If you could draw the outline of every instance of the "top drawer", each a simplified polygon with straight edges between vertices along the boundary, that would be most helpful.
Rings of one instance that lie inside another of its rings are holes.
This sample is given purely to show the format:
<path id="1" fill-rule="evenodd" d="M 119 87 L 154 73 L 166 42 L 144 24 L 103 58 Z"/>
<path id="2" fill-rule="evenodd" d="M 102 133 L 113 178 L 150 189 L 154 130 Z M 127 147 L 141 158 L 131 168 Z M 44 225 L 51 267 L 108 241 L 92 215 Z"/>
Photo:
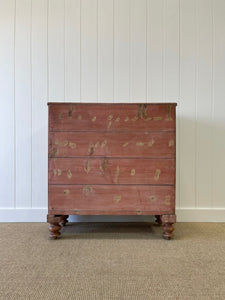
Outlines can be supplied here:
<path id="1" fill-rule="evenodd" d="M 49 103 L 49 131 L 175 131 L 175 111 L 176 103 L 139 104 L 98 104 L 82 103 L 84 104 L 76 103 Z"/>

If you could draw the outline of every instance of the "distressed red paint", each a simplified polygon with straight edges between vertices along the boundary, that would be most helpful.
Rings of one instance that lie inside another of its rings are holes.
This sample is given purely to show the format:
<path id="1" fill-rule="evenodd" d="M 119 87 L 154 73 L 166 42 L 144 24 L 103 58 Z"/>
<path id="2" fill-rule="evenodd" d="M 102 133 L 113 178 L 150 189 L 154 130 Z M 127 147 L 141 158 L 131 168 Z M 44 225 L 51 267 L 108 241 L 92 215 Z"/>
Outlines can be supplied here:
<path id="1" fill-rule="evenodd" d="M 175 103 L 135 104 L 90 104 L 68 103 L 49 103 L 49 197 L 48 221 L 50 225 L 50 236 L 56 239 L 59 235 L 60 225 L 66 225 L 68 215 L 156 215 L 158 223 L 163 223 L 164 229 L 163 236 L 167 239 L 171 239 L 173 230 L 172 224 L 175 220 L 175 191 L 176 123 Z"/>

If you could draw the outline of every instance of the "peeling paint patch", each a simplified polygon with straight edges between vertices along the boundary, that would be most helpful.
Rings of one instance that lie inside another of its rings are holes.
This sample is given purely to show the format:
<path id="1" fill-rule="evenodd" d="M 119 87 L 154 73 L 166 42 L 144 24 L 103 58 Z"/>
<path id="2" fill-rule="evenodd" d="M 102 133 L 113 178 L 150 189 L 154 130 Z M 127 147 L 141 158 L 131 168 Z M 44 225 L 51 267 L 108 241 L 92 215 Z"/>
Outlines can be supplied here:
<path id="1" fill-rule="evenodd" d="M 63 192 L 64 195 L 68 195 L 70 192 L 70 190 L 69 189 L 65 189 Z"/>
<path id="2" fill-rule="evenodd" d="M 141 209 L 137 209 L 136 212 L 138 215 L 141 215 L 142 213 Z"/>
<path id="3" fill-rule="evenodd" d="M 88 160 L 87 160 L 84 167 L 84 171 L 88 174 L 89 173 L 91 169 L 90 165 L 90 161 Z"/>
<path id="4" fill-rule="evenodd" d="M 152 117 L 148 117 L 143 119 L 146 121 L 152 120 Z"/>
<path id="5" fill-rule="evenodd" d="M 170 147 L 174 146 L 174 140 L 172 139 L 170 140 L 169 141 L 168 146 Z"/>
<path id="6" fill-rule="evenodd" d="M 73 107 L 71 106 L 68 112 L 68 117 L 71 118 L 72 118 Z"/>
<path id="7" fill-rule="evenodd" d="M 138 118 L 140 118 L 145 121 L 148 121 L 152 119 L 152 118 L 148 116 L 147 109 L 147 105 L 145 104 L 141 104 L 138 106 L 138 110 L 137 114 Z"/>
<path id="8" fill-rule="evenodd" d="M 112 122 L 111 120 L 108 124 L 108 129 L 111 127 L 112 123 Z"/>
<path id="9" fill-rule="evenodd" d="M 167 110 L 167 114 L 166 121 L 172 121 L 173 119 L 171 116 L 171 109 L 172 111 L 171 105 L 168 105 L 166 109 Z"/>
<path id="10" fill-rule="evenodd" d="M 113 198 L 114 202 L 118 203 L 121 199 L 123 197 L 120 195 L 115 195 Z"/>
<path id="11" fill-rule="evenodd" d="M 171 198 L 170 195 L 167 195 L 165 198 L 164 204 L 168 206 L 170 206 L 171 202 L 170 203 Z"/>
<path id="12" fill-rule="evenodd" d="M 127 116 L 124 120 L 125 122 L 129 121 L 129 117 Z"/>
<path id="13" fill-rule="evenodd" d="M 97 148 L 99 146 L 99 142 L 98 140 L 94 146 L 94 148 Z"/>
<path id="14" fill-rule="evenodd" d="M 109 115 L 108 118 L 109 122 L 110 121 L 113 119 L 113 115 Z"/>
<path id="15" fill-rule="evenodd" d="M 129 175 L 134 176 L 135 174 L 135 169 L 132 169 L 131 172 L 131 174 Z"/>
<path id="16" fill-rule="evenodd" d="M 92 119 L 92 122 L 95 122 L 96 121 L 96 117 L 95 115 Z"/>
<path id="17" fill-rule="evenodd" d="M 156 169 L 155 175 L 154 176 L 154 180 L 157 181 L 159 180 L 159 178 L 161 171 L 160 169 Z"/>
<path id="18" fill-rule="evenodd" d="M 114 183 L 117 184 L 118 183 L 118 179 L 120 171 L 120 170 L 119 166 L 117 166 L 114 179 Z"/>
<path id="19" fill-rule="evenodd" d="M 67 171 L 67 176 L 70 180 L 72 177 L 72 173 L 70 169 Z"/>
<path id="20" fill-rule="evenodd" d="M 132 118 L 132 121 L 134 121 L 138 120 L 138 116 L 136 116 Z"/>
<path id="21" fill-rule="evenodd" d="M 51 153 L 51 157 L 55 157 L 58 153 L 58 149 L 55 147 L 54 147 Z"/>
<path id="22" fill-rule="evenodd" d="M 127 142 L 123 144 L 122 147 L 127 147 L 129 143 L 130 142 Z"/>
<path id="23" fill-rule="evenodd" d="M 59 176 L 61 176 L 61 169 L 53 169 L 53 171 L 54 177 L 58 175 Z"/>
<path id="24" fill-rule="evenodd" d="M 162 120 L 162 117 L 153 117 L 153 120 L 158 121 L 158 120 Z"/>
<path id="25" fill-rule="evenodd" d="M 84 195 L 86 195 L 87 196 L 92 194 L 93 190 L 92 186 L 88 185 L 84 185 L 83 187 L 83 191 Z"/>
<path id="26" fill-rule="evenodd" d="M 151 202 L 155 202 L 156 201 L 156 197 L 152 195 L 153 196 L 149 196 L 149 198 Z"/>
<path id="27" fill-rule="evenodd" d="M 59 146 L 60 146 L 64 147 L 68 145 L 68 141 L 66 139 L 65 141 L 59 142 Z"/>
<path id="28" fill-rule="evenodd" d="M 102 173 L 104 174 L 107 169 L 107 161 L 105 158 L 99 168 Z"/>
<path id="29" fill-rule="evenodd" d="M 69 142 L 69 147 L 73 149 L 77 148 L 76 147 L 76 143 L 72 142 Z"/>
<path id="30" fill-rule="evenodd" d="M 156 140 L 152 139 L 148 142 L 148 146 L 151 147 L 152 147 L 155 142 L 155 141 Z"/>
<path id="31" fill-rule="evenodd" d="M 90 142 L 89 147 L 89 155 L 92 156 L 94 152 L 94 146 L 93 142 Z"/>
<path id="32" fill-rule="evenodd" d="M 117 117 L 115 121 L 115 122 L 119 122 L 120 121 L 120 117 Z"/>
<path id="33" fill-rule="evenodd" d="M 77 119 L 80 120 L 82 120 L 82 115 L 79 115 Z"/>
<path id="34" fill-rule="evenodd" d="M 101 146 L 101 148 L 104 148 L 106 146 L 107 142 L 106 138 L 102 143 Z"/>
<path id="35" fill-rule="evenodd" d="M 144 143 L 142 142 L 138 142 L 137 141 L 136 146 L 144 146 Z"/>
<path id="36" fill-rule="evenodd" d="M 139 106 L 138 104 L 138 109 L 137 116 L 141 118 L 143 117 L 143 106 L 141 103 Z"/>
<path id="37" fill-rule="evenodd" d="M 59 119 L 62 120 L 63 118 L 63 113 L 61 113 L 63 112 L 59 113 Z"/>

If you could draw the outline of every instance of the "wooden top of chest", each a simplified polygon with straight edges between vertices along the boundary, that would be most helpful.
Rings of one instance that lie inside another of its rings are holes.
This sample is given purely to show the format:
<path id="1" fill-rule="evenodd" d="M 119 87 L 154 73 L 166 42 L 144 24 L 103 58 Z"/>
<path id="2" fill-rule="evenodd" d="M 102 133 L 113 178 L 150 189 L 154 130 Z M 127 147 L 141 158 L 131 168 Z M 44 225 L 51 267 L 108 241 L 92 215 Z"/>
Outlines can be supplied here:
<path id="1" fill-rule="evenodd" d="M 106 103 L 100 102 L 102 103 L 85 102 L 82 103 L 78 102 L 48 102 L 47 105 L 126 105 L 124 106 L 131 105 L 164 105 L 172 105 L 177 106 L 177 103 L 173 102 L 168 103 L 166 102 L 160 102 L 142 103 L 138 102 L 128 103 Z"/>

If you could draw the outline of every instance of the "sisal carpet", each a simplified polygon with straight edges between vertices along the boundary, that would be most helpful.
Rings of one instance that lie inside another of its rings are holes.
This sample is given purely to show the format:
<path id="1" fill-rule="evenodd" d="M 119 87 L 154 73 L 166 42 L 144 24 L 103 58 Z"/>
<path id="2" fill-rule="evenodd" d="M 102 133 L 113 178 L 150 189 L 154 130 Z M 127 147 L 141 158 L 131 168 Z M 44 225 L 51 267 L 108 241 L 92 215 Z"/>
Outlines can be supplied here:
<path id="1" fill-rule="evenodd" d="M 5 300 L 10 299 L 17 300 L 54 299 L 115 300 L 129 299 L 133 300 L 162 299 L 225 299 L 225 223 L 175 223 L 175 239 L 168 241 L 161 238 L 162 228 L 151 223 L 87 223 L 68 225 L 62 230 L 64 236 L 58 240 L 48 240 L 48 224 L 40 223 L 0 223 L 0 299 Z"/>

